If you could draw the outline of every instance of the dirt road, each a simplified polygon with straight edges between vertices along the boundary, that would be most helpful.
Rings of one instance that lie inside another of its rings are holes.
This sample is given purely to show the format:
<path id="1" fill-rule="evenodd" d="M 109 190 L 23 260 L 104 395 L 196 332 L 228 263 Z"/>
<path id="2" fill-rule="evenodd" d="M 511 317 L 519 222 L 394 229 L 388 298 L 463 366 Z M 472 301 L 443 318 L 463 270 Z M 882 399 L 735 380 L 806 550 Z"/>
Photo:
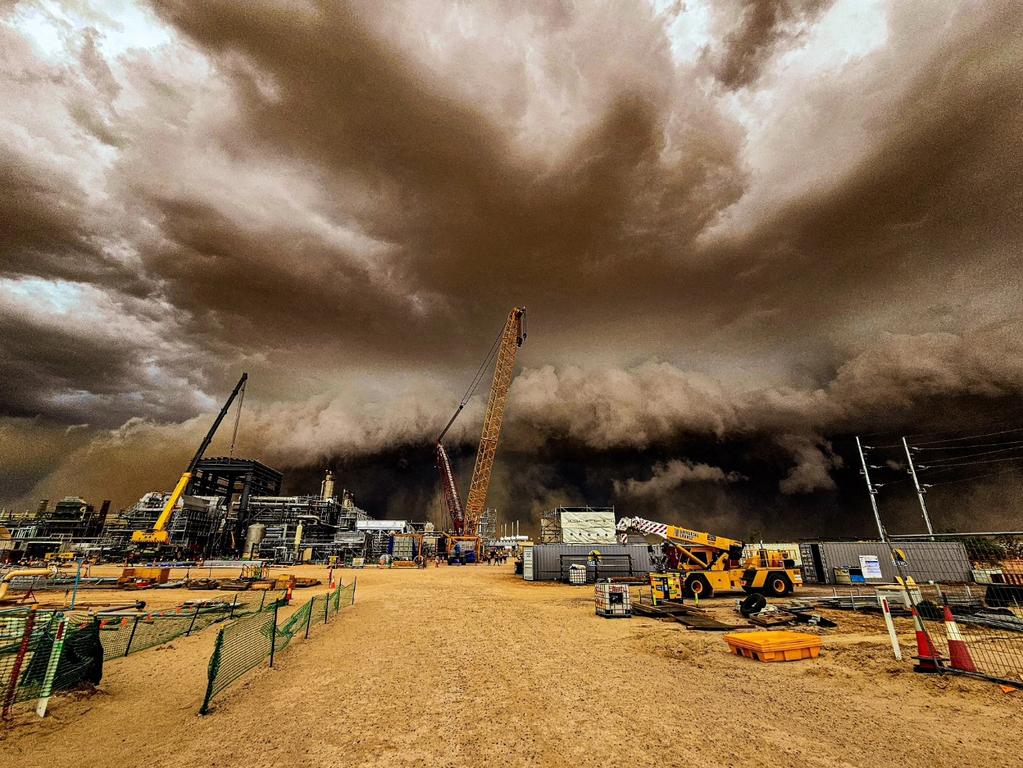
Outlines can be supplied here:
<path id="1" fill-rule="evenodd" d="M 292 644 L 273 668 L 253 672 L 216 699 L 212 715 L 197 717 L 214 630 L 108 664 L 101 690 L 89 696 L 62 696 L 51 704 L 52 717 L 40 722 L 24 711 L 0 740 L 5 765 L 49 767 L 70 760 L 88 766 L 215 766 L 247 768 L 272 765 L 447 766 L 488 763 L 516 766 L 663 766 L 667 765 L 872 766 L 1011 765 L 1023 754 L 1023 692 L 1004 694 L 995 686 L 961 679 L 920 677 L 891 659 L 882 627 L 873 619 L 838 614 L 845 627 L 826 635 L 820 660 L 766 665 L 730 655 L 720 636 L 644 619 L 606 620 L 594 617 L 590 588 L 524 583 L 505 568 L 480 566 L 419 571 L 360 570 L 357 604 L 310 640 Z M 300 571 L 322 577 L 324 569 Z"/>

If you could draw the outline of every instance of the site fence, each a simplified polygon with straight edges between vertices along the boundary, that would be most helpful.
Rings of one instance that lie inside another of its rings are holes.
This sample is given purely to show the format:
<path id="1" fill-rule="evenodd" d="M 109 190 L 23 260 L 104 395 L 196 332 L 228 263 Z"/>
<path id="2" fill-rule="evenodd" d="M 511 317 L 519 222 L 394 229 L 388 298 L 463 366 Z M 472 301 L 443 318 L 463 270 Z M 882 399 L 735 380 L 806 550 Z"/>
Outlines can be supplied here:
<path id="1" fill-rule="evenodd" d="M 861 569 L 851 569 L 853 578 L 869 584 L 872 571 L 879 577 L 888 569 L 897 574 L 898 587 L 866 598 L 865 608 L 874 599 L 876 605 L 885 597 L 892 616 L 912 617 L 914 621 L 915 646 L 908 655 L 918 672 L 953 673 L 977 677 L 1023 688 L 1023 539 L 1015 536 L 935 534 L 910 537 L 885 537 L 886 550 L 882 553 L 860 558 Z M 925 558 L 930 579 L 920 579 L 921 563 Z M 859 597 L 850 595 L 854 608 Z"/>
<path id="2" fill-rule="evenodd" d="M 0 613 L 0 695 L 2 699 L 2 715 L 6 720 L 15 704 L 42 698 L 48 698 L 51 693 L 74 688 L 83 683 L 98 684 L 102 678 L 103 666 L 103 650 L 99 637 L 99 623 L 95 620 L 74 624 L 62 612 L 44 611 L 22 611 Z"/>
<path id="3" fill-rule="evenodd" d="M 118 658 L 162 644 L 183 636 L 189 636 L 215 623 L 236 618 L 258 612 L 282 597 L 284 592 L 237 592 L 232 597 L 192 601 L 174 609 L 127 615 L 123 613 L 98 614 L 100 634 L 105 659 Z"/>
<path id="4" fill-rule="evenodd" d="M 917 669 L 946 671 L 982 677 L 1023 688 L 1023 541 L 1011 537 L 936 535 L 939 540 L 954 542 L 956 546 L 949 550 L 949 569 L 961 568 L 961 563 L 968 563 L 967 572 L 963 579 L 952 582 L 915 583 L 906 586 L 906 598 L 918 616 L 923 633 L 916 655 Z M 901 557 L 900 541 L 892 541 L 896 561 Z"/>
<path id="5" fill-rule="evenodd" d="M 209 664 L 207 688 L 199 714 L 208 714 L 213 698 L 248 671 L 266 662 L 272 667 L 276 656 L 297 637 L 309 638 L 316 630 L 340 614 L 343 608 L 354 604 L 356 585 L 355 580 L 350 586 L 341 585 L 324 595 L 314 596 L 286 619 L 282 619 L 280 612 L 287 604 L 284 599 L 265 605 L 263 610 L 233 621 L 219 631 Z"/>
<path id="6" fill-rule="evenodd" d="M 104 662 L 123 657 L 198 632 L 215 623 L 259 613 L 283 598 L 284 592 L 245 592 L 222 598 L 191 601 L 177 608 L 158 611 L 93 613 L 69 610 L 65 611 L 40 610 L 27 607 L 0 612 L 0 693 L 3 717 L 7 718 L 15 704 L 48 697 L 52 693 L 73 689 L 85 683 L 96 685 L 102 680 Z"/>

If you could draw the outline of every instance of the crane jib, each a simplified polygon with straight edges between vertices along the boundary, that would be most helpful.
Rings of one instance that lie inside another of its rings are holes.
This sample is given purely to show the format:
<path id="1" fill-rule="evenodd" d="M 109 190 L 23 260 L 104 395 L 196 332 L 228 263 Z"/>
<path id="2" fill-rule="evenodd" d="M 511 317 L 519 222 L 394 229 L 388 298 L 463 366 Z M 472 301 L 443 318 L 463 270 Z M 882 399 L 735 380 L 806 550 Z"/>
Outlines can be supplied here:
<path id="1" fill-rule="evenodd" d="M 476 535 L 479 522 L 483 514 L 510 385 L 513 377 L 516 353 L 526 337 L 523 322 L 525 307 L 516 307 L 510 312 L 503 328 L 458 407 L 436 442 L 437 464 L 450 517 L 456 532 Z M 495 355 L 494 375 L 484 417 L 483 427 L 466 504 L 462 508 L 448 458 L 440 442 L 483 377 L 486 366 Z"/>
<path id="2" fill-rule="evenodd" d="M 167 498 L 160 514 L 150 531 L 135 531 L 132 536 L 132 541 L 136 543 L 147 543 L 166 544 L 169 539 L 168 526 L 178 501 L 184 493 L 198 464 L 209 446 L 219 427 L 237 396 L 245 387 L 248 375 L 243 373 L 215 419 L 196 452 L 172 492 Z"/>
<path id="3" fill-rule="evenodd" d="M 465 509 L 465 526 L 469 532 L 474 533 L 485 509 L 487 495 L 509 390 L 514 373 L 515 358 L 522 334 L 522 319 L 525 309 L 516 307 L 509 314 L 499 345 L 492 384 L 484 419 L 481 437 Z"/>

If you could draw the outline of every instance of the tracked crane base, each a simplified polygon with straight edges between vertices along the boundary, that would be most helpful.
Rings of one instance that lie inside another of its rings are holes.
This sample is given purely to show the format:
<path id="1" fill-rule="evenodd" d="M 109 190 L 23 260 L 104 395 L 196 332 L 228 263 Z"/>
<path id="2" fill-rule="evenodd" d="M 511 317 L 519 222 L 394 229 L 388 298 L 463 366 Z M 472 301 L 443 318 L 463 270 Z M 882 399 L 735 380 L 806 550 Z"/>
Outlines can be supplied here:
<path id="1" fill-rule="evenodd" d="M 965 679 L 914 675 L 909 664 L 893 661 L 880 619 L 848 613 L 830 613 L 842 626 L 824 635 L 824 650 L 819 660 L 768 665 L 731 655 L 721 637 L 643 618 L 611 622 L 593 616 L 592 588 L 526 583 L 512 576 L 510 566 L 360 571 L 356 605 L 308 641 L 294 643 L 270 669 L 254 671 L 215 700 L 213 714 L 197 718 L 214 631 L 108 663 L 100 692 L 56 697 L 44 722 L 23 710 L 0 738 L 6 765 L 51 768 L 70 759 L 91 766 L 146 766 L 150 768 L 214 765 L 223 768 L 281 765 L 430 766 L 480 765 L 589 767 L 699 765 L 839 766 L 898 765 L 902 768 L 997 764 L 1023 752 L 1023 692 L 1003 694 L 997 686 Z M 324 576 L 323 568 L 298 568 L 296 574 Z"/>

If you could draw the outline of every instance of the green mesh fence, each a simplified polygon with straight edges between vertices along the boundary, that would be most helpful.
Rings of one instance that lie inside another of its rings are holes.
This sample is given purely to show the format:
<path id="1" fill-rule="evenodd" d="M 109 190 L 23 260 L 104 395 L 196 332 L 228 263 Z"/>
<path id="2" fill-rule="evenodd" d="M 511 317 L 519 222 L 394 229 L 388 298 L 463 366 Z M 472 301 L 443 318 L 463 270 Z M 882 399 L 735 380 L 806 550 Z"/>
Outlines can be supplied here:
<path id="1" fill-rule="evenodd" d="M 218 634 L 208 670 L 208 685 L 200 713 L 205 714 L 213 697 L 246 672 L 268 658 L 274 649 L 275 627 L 278 615 L 279 606 L 276 602 L 262 611 L 235 621 L 221 629 Z"/>
<path id="2" fill-rule="evenodd" d="M 339 606 L 350 606 L 354 604 L 357 584 L 357 579 L 350 585 L 340 588 L 339 602 Z"/>
<path id="3" fill-rule="evenodd" d="M 197 602 L 174 610 L 153 612 L 127 616 L 120 614 L 100 614 L 100 635 L 106 659 L 119 658 L 202 630 L 214 623 L 247 615 L 258 611 L 281 596 L 277 593 L 238 593 L 228 598 L 220 598 Z"/>
<path id="4" fill-rule="evenodd" d="M 0 696 L 5 717 L 14 704 L 38 698 L 43 689 L 46 672 L 54 645 L 54 639 L 62 613 L 46 611 L 25 611 L 0 615 Z M 102 676 L 103 650 L 99 640 L 98 621 L 77 623 L 69 619 L 65 631 L 65 639 L 52 684 L 52 692 L 71 689 L 85 683 L 98 684 Z"/>
<path id="5" fill-rule="evenodd" d="M 304 633 L 310 624 L 311 612 L 315 598 L 306 603 L 291 615 L 284 623 L 277 627 L 277 641 L 276 650 L 279 651 L 286 647 L 295 636 Z"/>
<path id="6" fill-rule="evenodd" d="M 98 684 L 102 676 L 103 662 L 141 651 L 202 630 L 214 623 L 259 613 L 283 597 L 283 592 L 247 592 L 198 602 L 178 608 L 145 613 L 95 615 L 80 611 L 64 611 L 67 621 L 64 641 L 50 692 L 71 689 L 83 683 Z M 22 609 L 0 612 L 0 701 L 6 714 L 14 704 L 40 698 L 61 612 Z"/>
<path id="7" fill-rule="evenodd" d="M 247 671 L 269 659 L 271 667 L 275 656 L 285 649 L 297 637 L 309 637 L 314 628 L 327 623 L 340 612 L 342 608 L 354 602 L 355 583 L 349 586 L 342 586 L 324 595 L 314 596 L 285 619 L 279 614 L 286 604 L 283 600 L 264 606 L 264 610 L 236 620 L 224 627 L 219 631 L 208 669 L 208 683 L 200 714 L 207 714 L 213 698 Z"/>

